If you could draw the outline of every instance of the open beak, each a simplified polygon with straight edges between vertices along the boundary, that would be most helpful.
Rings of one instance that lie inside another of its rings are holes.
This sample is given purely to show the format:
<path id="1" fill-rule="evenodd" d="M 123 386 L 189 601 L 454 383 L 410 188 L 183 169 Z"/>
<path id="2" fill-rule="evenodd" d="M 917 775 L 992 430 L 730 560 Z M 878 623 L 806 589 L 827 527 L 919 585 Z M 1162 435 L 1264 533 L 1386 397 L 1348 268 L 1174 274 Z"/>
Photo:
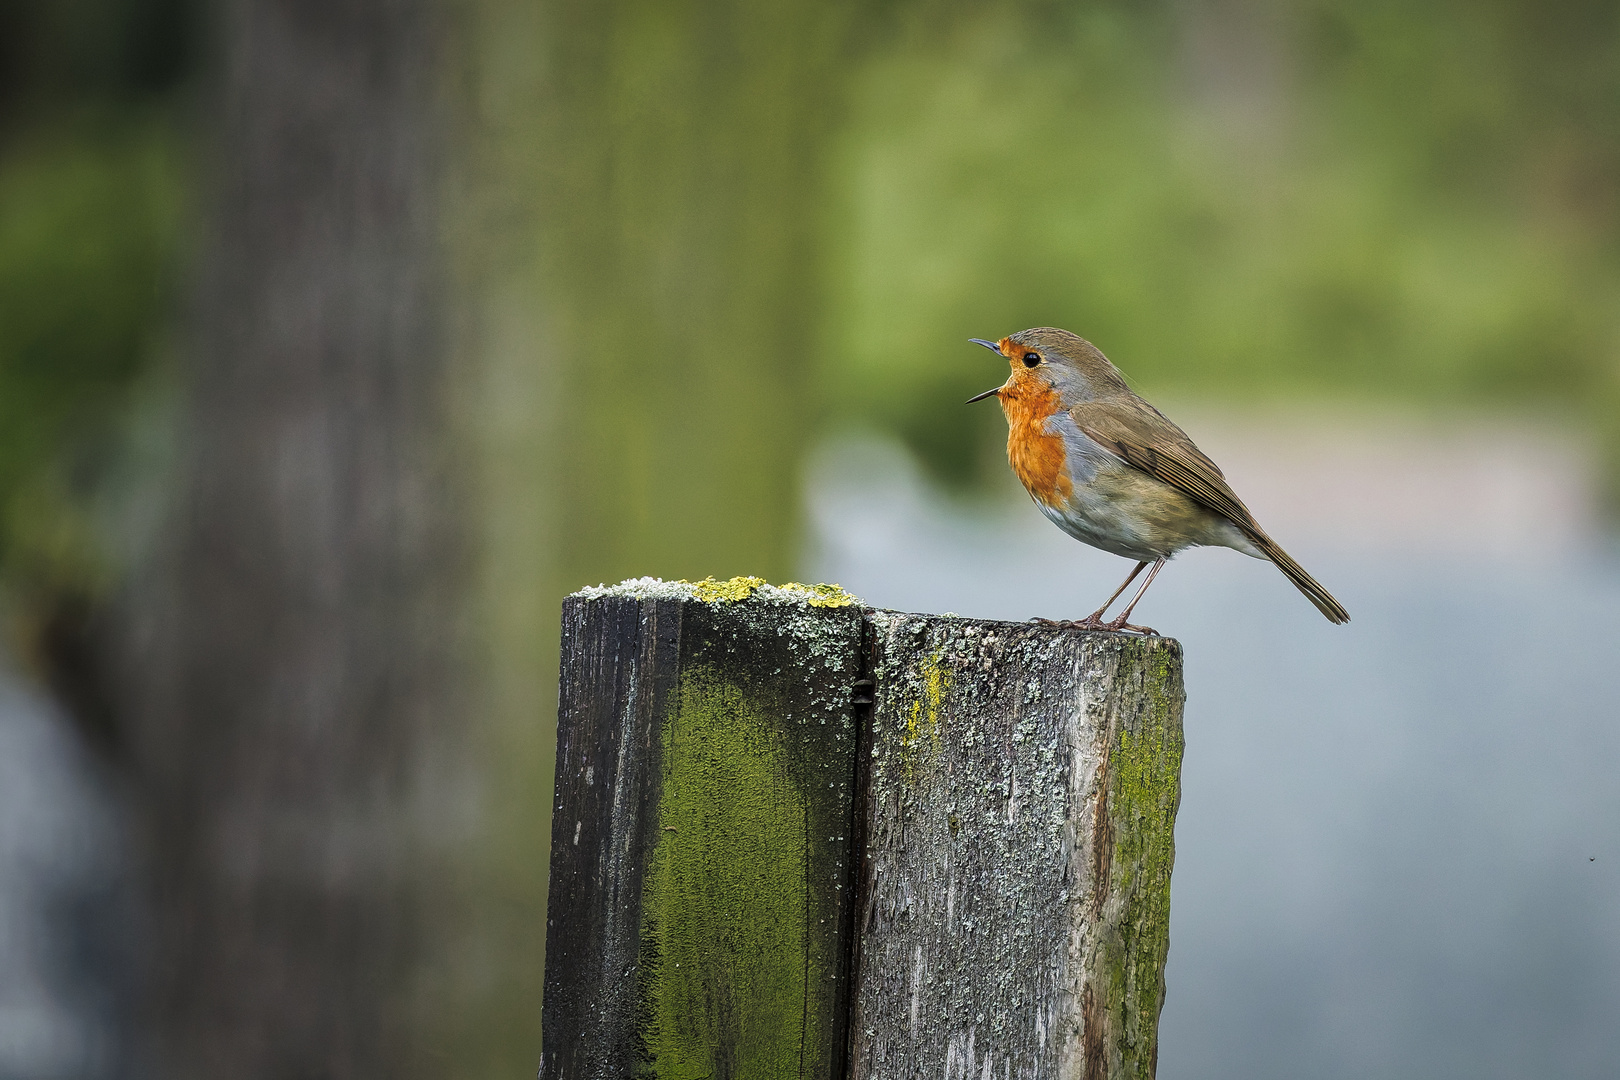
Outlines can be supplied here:
<path id="1" fill-rule="evenodd" d="M 997 343 L 981 339 L 973 338 L 970 342 L 983 346 L 1000 355 L 1000 347 Z M 999 393 L 1002 388 L 999 386 L 969 399 L 966 403 L 970 404 L 990 397 Z"/>

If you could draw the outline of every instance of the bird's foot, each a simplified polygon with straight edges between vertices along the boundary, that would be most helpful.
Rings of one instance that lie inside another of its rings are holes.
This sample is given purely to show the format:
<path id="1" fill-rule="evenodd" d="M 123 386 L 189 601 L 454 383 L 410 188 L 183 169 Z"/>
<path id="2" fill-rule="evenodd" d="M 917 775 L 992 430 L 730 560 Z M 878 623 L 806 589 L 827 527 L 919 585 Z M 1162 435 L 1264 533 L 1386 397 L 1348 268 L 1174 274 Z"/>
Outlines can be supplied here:
<path id="1" fill-rule="evenodd" d="M 1149 627 L 1130 624 L 1121 617 L 1099 628 L 1111 632 L 1137 633 L 1146 636 L 1160 636 L 1158 631 Z"/>
<path id="2" fill-rule="evenodd" d="M 1062 629 L 1099 630 L 1109 629 L 1108 624 L 1103 623 L 1101 618 L 1102 612 L 1097 612 L 1079 620 L 1053 620 L 1040 617 L 1033 617 L 1030 621 L 1043 626 Z"/>

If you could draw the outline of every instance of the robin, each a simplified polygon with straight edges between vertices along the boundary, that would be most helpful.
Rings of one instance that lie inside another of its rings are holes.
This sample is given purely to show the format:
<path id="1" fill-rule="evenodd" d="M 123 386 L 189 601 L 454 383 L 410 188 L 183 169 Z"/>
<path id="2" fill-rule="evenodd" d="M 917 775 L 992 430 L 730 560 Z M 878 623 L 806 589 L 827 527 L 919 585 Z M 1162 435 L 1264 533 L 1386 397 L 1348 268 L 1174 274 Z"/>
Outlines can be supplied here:
<path id="1" fill-rule="evenodd" d="M 1010 465 L 1044 515 L 1072 537 L 1103 550 L 1138 561 L 1136 567 L 1102 607 L 1074 625 L 1084 628 L 1156 634 L 1151 628 L 1131 625 L 1128 617 L 1164 564 L 1180 550 L 1195 546 L 1222 546 L 1272 561 L 1333 624 L 1349 622 L 1348 611 L 1263 531 L 1212 461 L 1177 426 L 1128 387 L 1120 371 L 1089 342 L 1063 329 L 1035 327 L 998 340 L 969 339 L 1007 358 L 1012 372 L 1004 384 L 970 399 L 970 403 L 996 396 L 1009 424 L 1007 451 Z M 1104 613 L 1146 567 L 1149 574 L 1121 615 L 1104 624 Z"/>

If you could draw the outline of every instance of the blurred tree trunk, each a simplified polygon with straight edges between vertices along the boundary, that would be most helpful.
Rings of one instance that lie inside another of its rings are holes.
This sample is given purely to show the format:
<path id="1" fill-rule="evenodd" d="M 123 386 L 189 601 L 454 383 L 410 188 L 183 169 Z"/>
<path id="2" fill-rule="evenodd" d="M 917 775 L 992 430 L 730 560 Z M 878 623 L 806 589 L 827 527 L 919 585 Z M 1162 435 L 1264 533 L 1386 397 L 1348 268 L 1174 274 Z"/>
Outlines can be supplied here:
<path id="1" fill-rule="evenodd" d="M 630 575 L 788 574 L 793 561 L 799 455 L 812 425 L 823 153 L 837 116 L 839 64 L 853 21 L 847 4 L 474 0 L 446 30 L 443 0 L 237 0 L 220 15 L 216 203 L 198 298 L 182 461 L 185 483 L 167 556 L 133 594 L 137 757 L 160 880 L 157 1017 L 166 1076 L 524 1076 L 538 1061 L 559 597 L 581 584 Z M 475 119 L 453 142 L 438 110 L 447 87 L 449 114 Z M 482 773 L 458 770 L 476 752 Z"/>
<path id="2" fill-rule="evenodd" d="M 452 454 L 439 214 L 441 18 L 429 0 L 237 0 L 216 13 L 208 226 L 191 332 L 178 509 L 167 556 L 138 593 L 136 757 L 157 877 L 154 1028 L 160 1075 L 185 1078 L 398 1077 L 422 1071 L 412 1015 L 440 917 L 431 883 L 442 871 L 445 792 L 458 730 L 458 601 L 466 577 Z"/>

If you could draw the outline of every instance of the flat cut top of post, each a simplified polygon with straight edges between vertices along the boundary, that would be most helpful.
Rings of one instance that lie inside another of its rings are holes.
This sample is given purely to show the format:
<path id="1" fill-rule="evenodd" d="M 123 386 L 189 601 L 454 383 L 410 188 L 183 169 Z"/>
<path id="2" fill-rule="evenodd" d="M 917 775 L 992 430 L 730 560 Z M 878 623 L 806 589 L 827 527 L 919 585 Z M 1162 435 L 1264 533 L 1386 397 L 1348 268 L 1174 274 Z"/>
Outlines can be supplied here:
<path id="1" fill-rule="evenodd" d="M 710 603 L 735 602 L 749 599 L 804 608 L 841 608 L 861 605 L 861 600 L 835 584 L 806 585 L 792 582 L 777 587 L 758 577 L 744 576 L 721 581 L 710 577 L 697 582 L 682 580 L 671 581 L 650 577 L 626 580 L 612 586 L 602 585 L 580 589 L 573 596 L 588 600 L 611 597 L 645 600 L 693 600 Z"/>

